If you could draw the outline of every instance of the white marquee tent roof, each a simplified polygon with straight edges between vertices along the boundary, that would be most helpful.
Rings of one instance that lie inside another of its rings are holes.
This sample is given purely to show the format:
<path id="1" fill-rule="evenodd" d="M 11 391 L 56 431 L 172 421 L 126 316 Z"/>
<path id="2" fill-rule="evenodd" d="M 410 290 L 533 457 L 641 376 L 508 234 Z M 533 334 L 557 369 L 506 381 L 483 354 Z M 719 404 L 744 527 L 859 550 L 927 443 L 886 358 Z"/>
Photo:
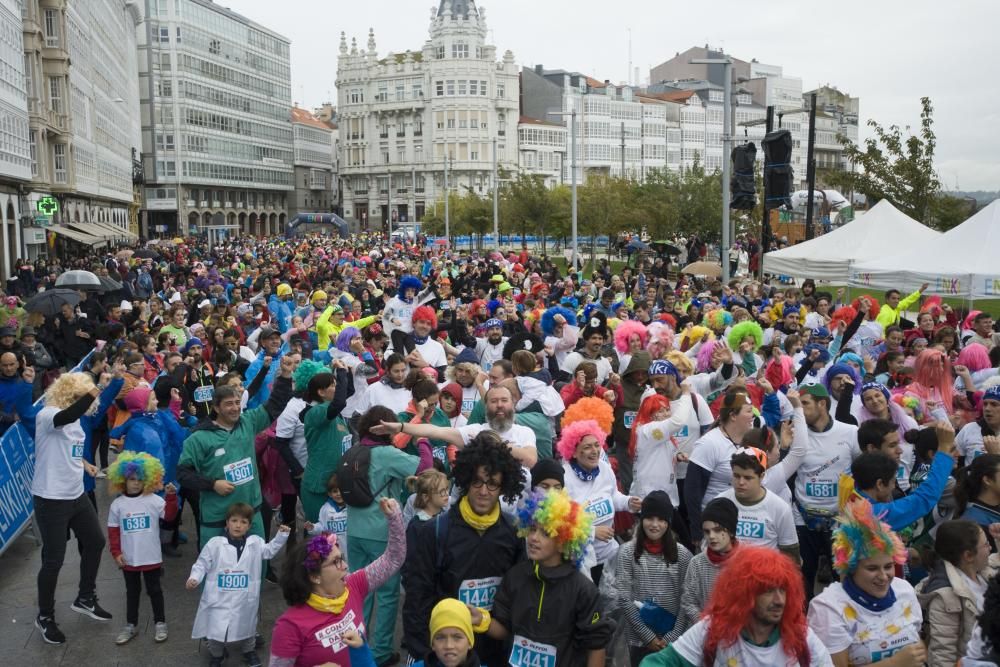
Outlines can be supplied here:
<path id="1" fill-rule="evenodd" d="M 764 271 L 769 273 L 843 284 L 848 282 L 855 264 L 879 259 L 886 256 L 904 253 L 915 247 L 931 247 L 941 234 L 908 217 L 886 200 L 882 200 L 870 210 L 853 221 L 829 233 L 806 242 L 764 254 Z"/>
<path id="2" fill-rule="evenodd" d="M 905 291 L 915 289 L 925 282 L 929 284 L 928 293 L 975 298 L 1000 298 L 1000 200 L 995 200 L 963 223 L 942 235 L 932 243 L 923 242 L 915 244 L 908 250 L 881 258 L 875 257 L 858 262 L 851 267 L 850 285 L 882 289 L 898 288 Z"/>

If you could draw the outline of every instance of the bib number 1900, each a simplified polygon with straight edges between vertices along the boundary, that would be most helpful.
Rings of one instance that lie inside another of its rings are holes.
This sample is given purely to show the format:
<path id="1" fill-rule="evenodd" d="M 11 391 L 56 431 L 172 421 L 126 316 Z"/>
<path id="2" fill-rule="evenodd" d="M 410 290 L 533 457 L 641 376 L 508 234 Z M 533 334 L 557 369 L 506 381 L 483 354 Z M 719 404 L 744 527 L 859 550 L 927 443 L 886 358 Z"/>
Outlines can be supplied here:
<path id="1" fill-rule="evenodd" d="M 218 588 L 225 591 L 246 590 L 249 586 L 249 574 L 241 572 L 232 572 L 230 573 L 219 573 L 217 581 Z"/>

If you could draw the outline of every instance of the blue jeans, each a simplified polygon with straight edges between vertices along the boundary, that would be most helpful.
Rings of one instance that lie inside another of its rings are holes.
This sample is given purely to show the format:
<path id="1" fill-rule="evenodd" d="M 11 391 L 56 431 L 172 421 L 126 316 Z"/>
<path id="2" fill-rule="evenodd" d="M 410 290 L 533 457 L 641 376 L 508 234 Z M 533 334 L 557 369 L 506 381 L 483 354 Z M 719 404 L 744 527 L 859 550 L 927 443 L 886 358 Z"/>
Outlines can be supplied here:
<path id="1" fill-rule="evenodd" d="M 400 572 L 398 571 L 380 587 L 374 591 L 370 591 L 364 602 L 364 616 L 368 631 L 369 642 L 376 664 L 383 662 L 393 654 L 395 629 L 400 595 Z M 385 552 L 387 542 L 350 536 L 348 540 L 348 561 L 352 572 L 360 570 L 373 562 Z M 373 626 L 372 621 L 373 611 L 377 612 L 377 624 Z"/>

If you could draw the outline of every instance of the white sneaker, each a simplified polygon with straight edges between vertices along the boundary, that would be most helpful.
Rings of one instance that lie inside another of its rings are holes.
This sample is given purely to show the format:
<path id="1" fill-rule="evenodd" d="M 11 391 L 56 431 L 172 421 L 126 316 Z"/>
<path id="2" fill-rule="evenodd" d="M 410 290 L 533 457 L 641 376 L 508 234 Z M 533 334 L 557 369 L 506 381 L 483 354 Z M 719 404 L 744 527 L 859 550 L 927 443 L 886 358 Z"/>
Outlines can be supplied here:
<path id="1" fill-rule="evenodd" d="M 166 622 L 160 622 L 155 624 L 155 628 L 154 641 L 159 643 L 167 640 L 168 636 L 168 630 Z"/>
<path id="2" fill-rule="evenodd" d="M 123 645 L 127 643 L 137 635 L 137 630 L 135 625 L 127 624 L 117 636 L 115 642 L 118 645 Z"/>
<path id="3" fill-rule="evenodd" d="M 107 469 L 106 468 L 98 470 L 96 477 L 98 479 L 102 479 L 107 477 L 106 471 Z"/>

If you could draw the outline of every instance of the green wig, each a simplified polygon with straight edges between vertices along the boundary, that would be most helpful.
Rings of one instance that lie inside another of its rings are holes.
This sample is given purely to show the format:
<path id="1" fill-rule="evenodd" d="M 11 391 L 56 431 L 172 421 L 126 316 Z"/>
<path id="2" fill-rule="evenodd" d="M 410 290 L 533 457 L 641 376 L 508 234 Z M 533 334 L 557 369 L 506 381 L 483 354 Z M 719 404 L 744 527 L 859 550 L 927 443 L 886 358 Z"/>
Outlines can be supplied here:
<path id="1" fill-rule="evenodd" d="M 304 360 L 298 366 L 293 374 L 293 385 L 296 391 L 305 391 L 311 379 L 318 374 L 330 372 L 330 368 L 314 360 Z"/>
<path id="2" fill-rule="evenodd" d="M 763 345 L 763 331 L 760 325 L 753 321 L 743 321 L 733 326 L 730 331 L 727 337 L 727 341 L 731 350 L 738 351 L 741 341 L 748 336 L 752 336 L 754 340 L 754 352 Z"/>

